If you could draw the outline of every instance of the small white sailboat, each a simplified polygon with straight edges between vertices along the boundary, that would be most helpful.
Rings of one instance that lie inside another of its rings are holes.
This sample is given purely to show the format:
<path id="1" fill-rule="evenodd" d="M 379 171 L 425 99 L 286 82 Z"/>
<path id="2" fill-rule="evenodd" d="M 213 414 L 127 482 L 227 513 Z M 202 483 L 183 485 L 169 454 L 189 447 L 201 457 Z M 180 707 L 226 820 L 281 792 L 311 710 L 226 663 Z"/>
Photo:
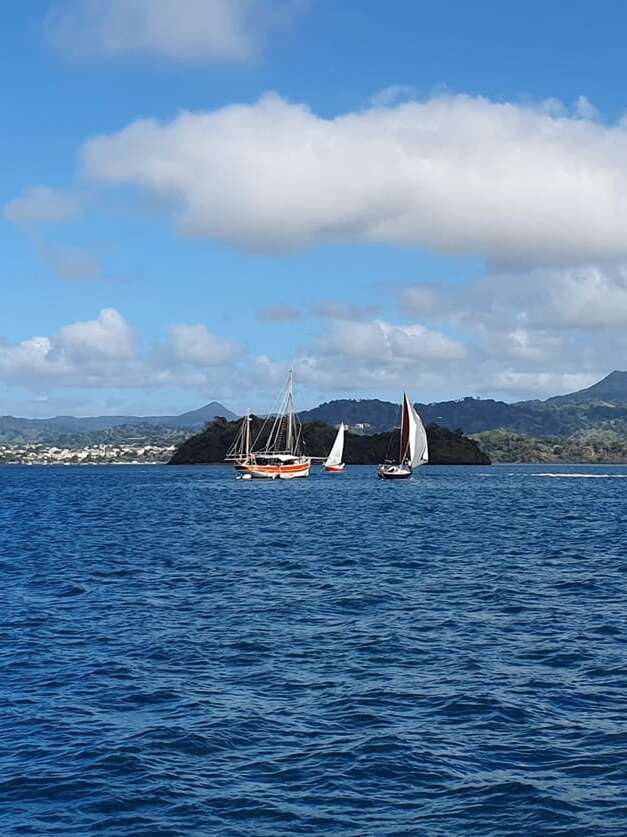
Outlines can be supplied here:
<path id="1" fill-rule="evenodd" d="M 405 479 L 410 477 L 414 468 L 428 462 L 428 444 L 426 431 L 419 415 L 411 403 L 406 393 L 403 394 L 400 434 L 400 444 L 398 460 L 388 460 L 378 467 L 378 476 L 382 479 Z"/>
<path id="2" fill-rule="evenodd" d="M 345 425 L 341 422 L 333 445 L 329 454 L 323 465 L 323 471 L 330 473 L 340 473 L 344 471 L 346 466 L 342 461 L 344 445 Z"/>
<path id="3" fill-rule="evenodd" d="M 251 418 L 249 410 L 244 418 L 238 434 L 233 445 L 227 454 L 226 461 L 233 461 L 235 469 L 241 479 L 288 479 L 308 477 L 311 465 L 311 458 L 304 455 L 302 440 L 302 427 L 294 411 L 293 396 L 293 377 L 290 369 L 286 390 L 276 412 L 265 421 L 261 430 L 253 441 L 251 437 Z M 266 438 L 266 427 L 272 423 Z"/>

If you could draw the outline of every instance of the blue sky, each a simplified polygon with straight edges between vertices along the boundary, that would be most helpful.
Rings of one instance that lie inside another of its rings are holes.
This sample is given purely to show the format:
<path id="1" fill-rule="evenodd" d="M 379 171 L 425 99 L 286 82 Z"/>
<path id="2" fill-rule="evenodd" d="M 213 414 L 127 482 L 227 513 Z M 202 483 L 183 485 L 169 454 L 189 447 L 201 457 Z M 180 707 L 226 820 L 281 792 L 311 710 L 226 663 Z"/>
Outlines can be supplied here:
<path id="1" fill-rule="evenodd" d="M 236 410 L 268 408 L 288 366 L 294 365 L 302 407 L 337 396 L 397 398 L 405 386 L 417 401 L 476 395 L 516 399 L 543 397 L 587 384 L 624 363 L 627 307 L 627 153 L 624 35 L 627 13 L 620 3 L 402 2 L 307 0 L 64 0 L 25 0 L 4 9 L 4 109 L 1 244 L 0 411 L 22 415 L 178 412 L 216 398 Z"/>

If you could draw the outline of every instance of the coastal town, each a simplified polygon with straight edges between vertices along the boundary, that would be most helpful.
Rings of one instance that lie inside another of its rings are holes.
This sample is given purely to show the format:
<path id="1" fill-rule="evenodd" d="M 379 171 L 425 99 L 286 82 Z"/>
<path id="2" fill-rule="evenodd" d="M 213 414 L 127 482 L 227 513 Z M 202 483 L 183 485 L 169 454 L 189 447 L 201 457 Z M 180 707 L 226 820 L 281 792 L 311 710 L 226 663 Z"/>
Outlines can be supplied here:
<path id="1" fill-rule="evenodd" d="M 158 464 L 168 462 L 176 450 L 175 444 L 167 446 L 150 444 L 141 445 L 125 444 L 110 445 L 98 444 L 82 447 L 63 447 L 46 444 L 28 444 L 8 445 L 0 445 L 0 464 L 12 465 L 73 465 L 82 464 L 86 465 L 119 464 Z"/>

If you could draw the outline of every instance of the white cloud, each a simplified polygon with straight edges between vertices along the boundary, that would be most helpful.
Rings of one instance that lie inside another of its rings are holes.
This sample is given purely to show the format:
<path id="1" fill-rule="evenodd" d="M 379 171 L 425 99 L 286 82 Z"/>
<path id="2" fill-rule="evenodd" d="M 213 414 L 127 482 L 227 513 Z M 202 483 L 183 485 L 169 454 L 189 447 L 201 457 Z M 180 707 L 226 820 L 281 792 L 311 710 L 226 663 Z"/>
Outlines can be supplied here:
<path id="1" fill-rule="evenodd" d="M 489 271 L 479 279 L 455 285 L 427 285 L 423 283 L 399 289 L 398 299 L 403 311 L 410 316 L 434 318 L 472 327 L 481 325 L 493 331 L 509 327 L 513 329 L 586 329 L 620 327 L 627 325 L 627 264 L 620 263 L 601 266 L 591 265 L 561 268 L 539 268 L 514 272 Z"/>
<path id="2" fill-rule="evenodd" d="M 63 53 L 76 58 L 94 57 L 112 59 L 129 55 L 152 55 L 178 62 L 226 62 L 247 60 L 257 52 L 268 31 L 290 18 L 298 6 L 291 0 L 185 0 L 65 0 L 54 4 L 46 22 L 47 33 L 53 46 Z"/>
<path id="3" fill-rule="evenodd" d="M 325 333 L 294 352 L 289 364 L 295 370 L 299 405 L 305 407 L 321 394 L 334 397 L 348 394 L 394 398 L 406 387 L 415 399 L 425 401 L 472 395 L 518 399 L 549 396 L 589 385 L 616 366 L 625 366 L 620 359 L 627 356 L 627 336 L 622 328 L 583 331 L 574 327 L 555 332 L 513 325 L 510 317 L 499 327 L 480 322 L 465 343 L 421 324 L 400 324 L 383 321 L 329 321 Z M 0 383 L 7 383 L 55 398 L 57 391 L 83 389 L 104 392 L 114 389 L 146 393 L 150 389 L 184 388 L 222 398 L 241 408 L 243 395 L 253 408 L 268 407 L 285 378 L 288 361 L 263 355 L 256 358 L 239 346 L 212 333 L 203 325 L 173 325 L 153 350 L 143 350 L 138 334 L 117 310 L 104 308 L 96 319 L 68 324 L 50 336 L 37 336 L 14 344 L 0 341 Z M 581 351 L 581 340 L 585 340 L 585 356 Z"/>
<path id="4" fill-rule="evenodd" d="M 271 390 L 278 387 L 284 382 L 288 367 L 293 368 L 299 390 L 338 395 L 350 393 L 360 393 L 367 397 L 379 396 L 385 393 L 396 399 L 405 386 L 418 391 L 432 391 L 465 363 L 466 347 L 445 335 L 418 324 L 392 324 L 382 320 L 361 321 L 330 320 L 324 333 L 295 353 L 289 363 L 275 360 L 263 355 L 256 357 L 254 368 L 249 373 L 255 389 Z"/>
<path id="5" fill-rule="evenodd" d="M 39 185 L 27 188 L 23 193 L 5 205 L 3 213 L 5 218 L 15 224 L 24 225 L 65 221 L 77 216 L 80 212 L 80 204 L 76 196 Z"/>
<path id="6" fill-rule="evenodd" d="M 178 324 L 170 327 L 168 334 L 170 347 L 176 360 L 185 363 L 200 365 L 221 365 L 236 358 L 241 349 L 235 344 L 221 337 L 211 333 L 204 324 L 196 324 L 192 325 Z"/>
<path id="7" fill-rule="evenodd" d="M 136 338 L 134 332 L 119 312 L 112 308 L 102 309 L 96 320 L 73 323 L 62 328 L 54 342 L 54 350 L 70 361 L 87 361 L 97 359 L 132 360 L 136 354 Z"/>
<path id="8" fill-rule="evenodd" d="M 426 359 L 451 360 L 463 358 L 466 353 L 465 347 L 460 343 L 439 332 L 430 330 L 420 324 L 404 325 L 393 325 L 381 320 L 368 322 L 357 322 L 343 321 L 333 324 L 330 336 L 325 339 L 327 351 L 355 357 L 368 358 L 373 364 L 382 363 L 399 363 L 407 360 Z"/>
<path id="9" fill-rule="evenodd" d="M 241 351 L 238 346 L 212 334 L 203 325 L 189 326 L 175 325 L 169 329 L 164 347 L 147 353 L 142 350 L 138 334 L 115 308 L 101 310 L 97 319 L 70 323 L 51 336 L 38 336 L 13 344 L 0 340 L 0 381 L 49 392 L 58 387 L 101 389 L 106 388 L 136 388 L 180 386 L 202 388 L 211 381 L 228 382 L 236 377 L 235 363 Z"/>
<path id="10" fill-rule="evenodd" d="M 24 385 L 103 386 L 124 382 L 129 379 L 129 372 L 136 372 L 137 356 L 137 343 L 135 334 L 120 313 L 114 309 L 103 309 L 96 320 L 77 322 L 65 326 L 52 336 L 36 336 L 16 344 L 0 342 L 0 380 L 7 381 Z"/>
<path id="11" fill-rule="evenodd" d="M 48 337 L 34 337 L 16 344 L 9 344 L 0 340 L 0 378 L 4 381 L 16 382 L 31 381 L 35 379 L 44 378 L 52 379 L 66 371 L 66 366 L 60 358 L 54 360 L 51 356 L 52 345 Z"/>
<path id="12" fill-rule="evenodd" d="M 548 298 L 545 312 L 541 304 L 536 305 L 533 315 L 536 321 L 547 321 L 572 327 L 585 327 L 589 328 L 627 325 L 627 265 L 620 265 L 604 268 L 593 266 L 558 271 L 546 272 L 544 280 Z M 535 277 L 536 285 L 541 281 L 541 275 Z"/>
<path id="13" fill-rule="evenodd" d="M 165 125 L 153 120 L 139 120 L 117 134 L 93 139 L 83 147 L 84 168 L 93 177 L 109 182 L 134 184 L 173 207 L 182 232 L 222 240 L 233 245 L 262 251 L 287 250 L 327 241 L 374 241 L 423 246 L 450 253 L 478 253 L 494 260 L 540 265 L 555 263 L 575 264 L 627 257 L 627 128 L 582 118 L 581 107 L 571 115 L 555 107 L 497 103 L 481 98 L 446 95 L 423 101 L 345 114 L 329 120 L 318 116 L 305 106 L 292 104 L 273 94 L 252 105 L 229 106 L 212 112 L 184 113 Z"/>
<path id="14" fill-rule="evenodd" d="M 405 317 L 425 317 L 431 326 L 452 330 L 469 349 L 466 361 L 454 370 L 463 376 L 448 375 L 447 382 L 462 394 L 498 395 L 510 398 L 543 397 L 576 389 L 579 382 L 589 384 L 616 368 L 624 368 L 627 347 L 627 265 L 614 264 L 601 267 L 542 268 L 514 273 L 490 272 L 476 280 L 442 287 L 419 285 L 399 290 L 398 300 Z"/>

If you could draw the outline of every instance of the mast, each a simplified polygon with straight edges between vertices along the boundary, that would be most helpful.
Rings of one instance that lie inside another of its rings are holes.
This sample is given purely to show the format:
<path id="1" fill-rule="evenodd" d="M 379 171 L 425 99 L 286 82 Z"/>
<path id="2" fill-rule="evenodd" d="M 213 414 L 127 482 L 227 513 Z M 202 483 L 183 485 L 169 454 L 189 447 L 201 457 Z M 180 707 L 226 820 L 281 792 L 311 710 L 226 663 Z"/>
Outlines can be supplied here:
<path id="1" fill-rule="evenodd" d="M 250 458 L 251 450 L 251 425 L 252 419 L 250 413 L 250 409 L 247 409 L 246 415 L 245 444 L 245 458 L 247 462 Z"/>
<path id="2" fill-rule="evenodd" d="M 407 456 L 408 451 L 410 430 L 409 421 L 408 400 L 405 392 L 403 396 L 402 415 L 401 419 L 400 438 L 399 465 L 402 465 Z"/>
<path id="3" fill-rule="evenodd" d="M 293 398 L 293 374 L 290 368 L 288 378 L 287 411 L 287 435 L 286 446 L 287 452 L 291 453 L 293 452 L 294 430 L 294 421 Z"/>

